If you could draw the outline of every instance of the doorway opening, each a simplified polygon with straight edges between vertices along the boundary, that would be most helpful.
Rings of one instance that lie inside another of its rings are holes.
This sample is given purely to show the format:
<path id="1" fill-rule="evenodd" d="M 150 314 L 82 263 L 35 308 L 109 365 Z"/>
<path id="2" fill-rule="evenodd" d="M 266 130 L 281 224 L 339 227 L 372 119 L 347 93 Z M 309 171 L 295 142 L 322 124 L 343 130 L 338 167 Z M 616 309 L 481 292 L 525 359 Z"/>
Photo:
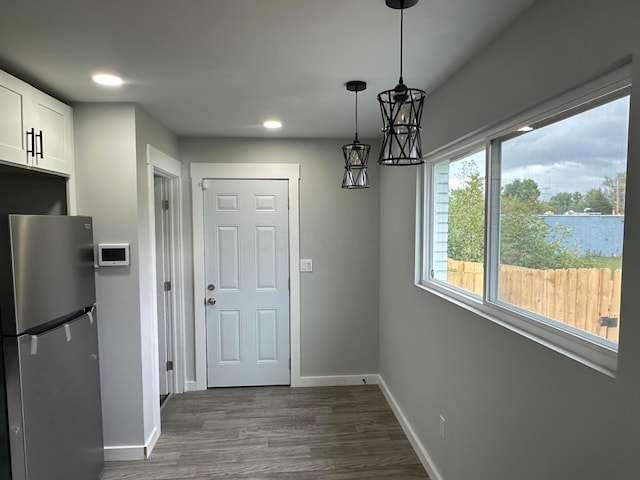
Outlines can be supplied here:
<path id="1" fill-rule="evenodd" d="M 175 319 L 173 315 L 173 298 L 171 291 L 174 282 L 173 262 L 171 244 L 171 218 L 169 214 L 170 204 L 170 188 L 168 178 L 154 173 L 154 206 L 155 228 L 156 274 L 156 298 L 158 336 L 159 382 L 160 405 L 162 406 L 168 398 L 175 390 L 175 381 L 173 373 L 174 367 L 174 340 L 173 335 Z"/>
<path id="2" fill-rule="evenodd" d="M 160 408 L 173 393 L 182 393 L 184 389 L 184 351 L 183 340 L 184 318 L 184 282 L 181 201 L 181 163 L 151 145 L 147 145 L 147 191 L 149 219 L 149 247 L 152 252 L 151 258 L 153 274 L 153 280 L 150 299 L 154 315 L 154 351 L 153 378 L 153 407 L 155 428 L 159 435 L 160 429 Z"/>
<path id="3" fill-rule="evenodd" d="M 286 214 L 288 226 L 288 253 L 279 253 L 288 258 L 287 266 L 288 274 L 289 354 L 287 370 L 290 386 L 298 386 L 300 382 L 300 292 L 299 255 L 299 188 L 300 164 L 192 163 L 191 167 L 193 227 L 195 351 L 196 371 L 196 390 L 206 390 L 210 384 L 208 375 L 207 348 L 207 309 L 216 310 L 217 299 L 213 292 L 220 294 L 220 279 L 209 281 L 206 274 L 205 233 L 205 206 L 204 191 L 218 181 L 257 180 L 285 180 L 288 199 Z M 244 344 L 252 344 L 264 364 L 283 365 L 277 356 L 279 340 L 274 341 L 278 318 L 277 308 L 270 307 L 265 309 L 256 308 L 248 314 L 255 334 L 249 339 L 242 338 L 242 312 L 236 308 L 218 309 L 213 315 L 213 330 L 209 329 L 217 338 L 217 358 L 231 366 L 239 361 L 234 359 Z M 277 244 L 270 242 L 278 228 L 272 228 L 273 222 L 266 222 L 253 231 L 253 239 L 259 238 L 267 253 L 277 249 Z M 255 272 L 262 272 L 266 275 L 258 280 L 267 285 L 272 272 L 276 275 L 277 268 L 272 268 L 274 255 L 267 254 L 254 264 Z M 272 194 L 253 192 L 250 196 L 253 210 L 272 210 Z M 236 195 L 232 192 L 222 193 L 211 208 L 218 210 L 233 209 Z M 227 225 L 220 225 L 214 236 L 233 248 L 234 229 Z M 221 266 L 227 269 L 223 276 L 233 284 L 235 264 L 226 255 Z M 263 342 L 255 344 L 262 338 Z M 256 384 L 250 381 L 246 384 Z"/>

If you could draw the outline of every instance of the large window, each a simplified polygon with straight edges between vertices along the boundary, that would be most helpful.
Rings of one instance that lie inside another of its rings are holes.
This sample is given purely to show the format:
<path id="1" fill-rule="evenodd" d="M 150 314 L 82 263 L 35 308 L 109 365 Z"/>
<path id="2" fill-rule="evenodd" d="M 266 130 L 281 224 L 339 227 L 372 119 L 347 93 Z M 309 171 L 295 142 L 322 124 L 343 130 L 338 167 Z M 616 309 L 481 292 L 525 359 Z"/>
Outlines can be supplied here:
<path id="1" fill-rule="evenodd" d="M 538 109 L 430 156 L 424 169 L 423 209 L 418 219 L 421 227 L 421 254 L 418 283 L 436 293 L 608 372 L 615 370 L 619 332 L 627 151 L 630 100 L 629 91 L 630 81 L 623 71 L 612 75 Z"/>

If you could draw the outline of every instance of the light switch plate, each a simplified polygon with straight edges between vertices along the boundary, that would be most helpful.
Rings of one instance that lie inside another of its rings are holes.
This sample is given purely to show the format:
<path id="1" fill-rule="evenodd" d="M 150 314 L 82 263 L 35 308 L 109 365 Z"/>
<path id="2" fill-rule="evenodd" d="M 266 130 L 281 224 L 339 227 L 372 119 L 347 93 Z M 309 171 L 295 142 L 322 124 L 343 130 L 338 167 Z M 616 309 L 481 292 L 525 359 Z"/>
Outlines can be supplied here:
<path id="1" fill-rule="evenodd" d="M 300 262 L 300 271 L 303 272 L 312 272 L 313 268 L 312 259 L 301 259 Z"/>

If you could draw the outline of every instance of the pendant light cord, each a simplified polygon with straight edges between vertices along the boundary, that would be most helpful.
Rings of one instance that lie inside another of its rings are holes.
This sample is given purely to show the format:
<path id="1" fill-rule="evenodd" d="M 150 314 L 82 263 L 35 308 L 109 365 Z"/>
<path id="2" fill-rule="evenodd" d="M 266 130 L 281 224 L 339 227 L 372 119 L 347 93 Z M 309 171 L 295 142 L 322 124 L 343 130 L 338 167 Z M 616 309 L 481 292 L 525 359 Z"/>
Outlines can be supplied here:
<path id="1" fill-rule="evenodd" d="M 404 0 L 400 0 L 401 13 L 400 46 L 400 76 L 399 83 L 402 84 L 403 82 L 403 20 L 404 4 Z"/>
<path id="2" fill-rule="evenodd" d="M 356 90 L 355 93 L 355 134 L 354 143 L 358 143 L 358 90 Z"/>

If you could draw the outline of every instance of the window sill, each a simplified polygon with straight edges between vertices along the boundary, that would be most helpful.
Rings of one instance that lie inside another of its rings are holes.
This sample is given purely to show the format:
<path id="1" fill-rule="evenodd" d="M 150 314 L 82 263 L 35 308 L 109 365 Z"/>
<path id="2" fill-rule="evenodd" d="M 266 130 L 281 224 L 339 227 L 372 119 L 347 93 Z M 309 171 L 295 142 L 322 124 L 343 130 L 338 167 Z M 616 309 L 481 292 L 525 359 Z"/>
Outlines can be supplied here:
<path id="1" fill-rule="evenodd" d="M 480 298 L 464 294 L 443 284 L 429 282 L 429 284 L 415 283 L 417 287 L 452 303 L 524 337 L 612 378 L 616 378 L 617 364 L 618 355 L 616 350 L 594 342 L 547 324 L 490 304 L 483 303 Z"/>

